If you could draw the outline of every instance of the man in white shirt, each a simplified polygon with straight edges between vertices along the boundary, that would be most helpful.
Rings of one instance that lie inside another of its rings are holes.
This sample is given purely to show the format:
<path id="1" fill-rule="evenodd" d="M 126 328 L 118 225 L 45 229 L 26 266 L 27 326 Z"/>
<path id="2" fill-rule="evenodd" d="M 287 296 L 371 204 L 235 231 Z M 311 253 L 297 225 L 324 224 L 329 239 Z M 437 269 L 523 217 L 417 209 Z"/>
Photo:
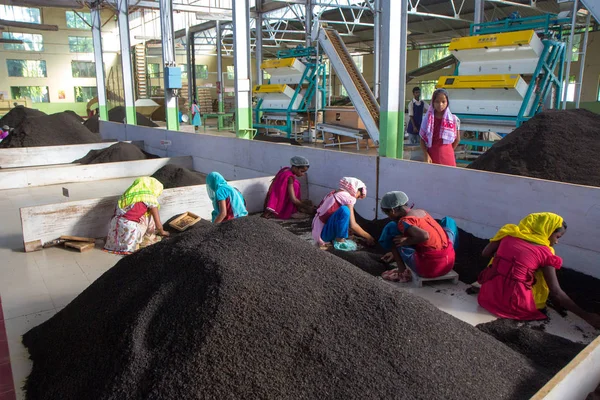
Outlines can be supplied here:
<path id="1" fill-rule="evenodd" d="M 423 100 L 422 102 L 420 99 L 421 92 L 419 87 L 415 87 L 412 91 L 414 98 L 409 102 L 408 107 L 408 112 L 409 120 L 407 128 L 407 131 L 409 135 L 409 142 L 412 144 L 419 144 L 419 131 L 423 117 L 423 115 L 428 111 L 429 105 Z"/>

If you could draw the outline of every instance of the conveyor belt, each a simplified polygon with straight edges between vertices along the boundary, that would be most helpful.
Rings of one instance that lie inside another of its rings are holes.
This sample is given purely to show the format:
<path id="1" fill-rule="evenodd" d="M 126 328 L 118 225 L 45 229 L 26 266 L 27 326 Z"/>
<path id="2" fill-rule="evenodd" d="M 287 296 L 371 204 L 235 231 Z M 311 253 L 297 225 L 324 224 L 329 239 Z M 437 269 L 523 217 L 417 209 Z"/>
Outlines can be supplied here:
<path id="1" fill-rule="evenodd" d="M 319 34 L 319 42 L 325 53 L 329 57 L 331 65 L 349 94 L 352 101 L 372 140 L 377 143 L 379 142 L 379 106 L 372 92 L 351 57 L 343 41 L 336 30 L 321 28 Z"/>

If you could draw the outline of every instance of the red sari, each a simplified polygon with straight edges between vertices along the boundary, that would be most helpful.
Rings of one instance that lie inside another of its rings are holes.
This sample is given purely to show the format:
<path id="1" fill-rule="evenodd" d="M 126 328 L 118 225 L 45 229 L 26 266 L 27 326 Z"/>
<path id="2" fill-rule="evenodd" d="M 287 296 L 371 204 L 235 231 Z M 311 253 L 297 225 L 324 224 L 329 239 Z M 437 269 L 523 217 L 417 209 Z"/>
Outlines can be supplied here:
<path id="1" fill-rule="evenodd" d="M 293 187 L 295 195 L 297 199 L 301 199 L 301 187 L 300 183 L 296 178 L 294 174 L 288 166 L 280 170 L 275 177 L 272 182 L 266 197 L 265 204 L 265 210 L 273 213 L 280 219 L 289 219 L 291 215 L 297 212 L 297 208 L 290 200 L 288 192 L 288 182 L 289 178 L 294 178 Z"/>
<path id="2" fill-rule="evenodd" d="M 562 264 L 562 259 L 552 254 L 548 247 L 534 244 L 518 238 L 507 236 L 501 240 L 492 265 L 481 272 L 477 281 L 482 285 L 478 297 L 479 304 L 488 311 L 502 318 L 521 320 L 539 320 L 548 318 L 537 309 L 532 290 L 536 270 L 541 267 L 550 266 L 559 269 Z"/>
<path id="3" fill-rule="evenodd" d="M 456 167 L 456 161 L 455 156 L 454 149 L 452 144 L 444 144 L 442 138 L 440 134 L 440 130 L 442 119 L 440 118 L 434 118 L 434 127 L 432 137 L 432 144 L 430 148 L 428 148 L 428 153 L 431 158 L 433 164 L 437 164 Z"/>

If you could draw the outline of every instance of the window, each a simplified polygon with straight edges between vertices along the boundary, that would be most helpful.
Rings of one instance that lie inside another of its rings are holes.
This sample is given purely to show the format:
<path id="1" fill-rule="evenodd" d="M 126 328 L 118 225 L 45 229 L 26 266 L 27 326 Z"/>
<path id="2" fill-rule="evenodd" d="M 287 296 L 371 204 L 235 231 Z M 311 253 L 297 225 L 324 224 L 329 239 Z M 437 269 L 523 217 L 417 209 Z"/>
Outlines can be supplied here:
<path id="1" fill-rule="evenodd" d="M 419 67 L 425 66 L 441 59 L 451 54 L 449 51 L 447 46 L 442 47 L 433 48 L 425 49 L 421 49 L 419 53 Z"/>
<path id="2" fill-rule="evenodd" d="M 4 43 L 4 49 L 7 50 L 35 51 L 44 51 L 43 40 L 43 36 L 40 34 L 20 33 L 14 32 L 2 32 L 2 39 L 8 39 L 21 40 L 24 42 L 20 44 L 10 43 Z"/>
<path id="3" fill-rule="evenodd" d="M 46 61 L 42 60 L 14 60 L 8 59 L 7 61 L 8 77 L 47 77 Z"/>
<path id="4" fill-rule="evenodd" d="M 575 98 L 575 90 L 576 88 L 575 77 L 576 76 L 572 75 L 569 78 L 569 83 L 567 88 L 566 86 L 566 91 L 567 95 L 566 100 L 569 102 L 573 102 Z M 563 83 L 563 91 L 562 95 L 564 100 L 565 83 Z"/>
<path id="5" fill-rule="evenodd" d="M 74 93 L 75 101 L 78 102 L 87 102 L 93 98 L 97 96 L 97 88 L 95 87 L 84 87 L 78 86 L 80 87 L 74 87 Z"/>
<path id="6" fill-rule="evenodd" d="M 17 87 L 11 87 L 11 95 L 12 99 L 17 99 L 30 98 L 34 103 L 38 103 L 42 102 L 49 103 L 48 87 L 31 86 L 19 86 Z"/>
<path id="7" fill-rule="evenodd" d="M 234 67 L 233 65 L 229 65 L 228 67 L 227 65 L 227 79 L 230 80 L 234 80 L 235 78 L 235 74 Z"/>
<path id="8" fill-rule="evenodd" d="M 3 19 L 13 21 L 32 23 L 41 24 L 41 12 L 39 8 L 22 7 L 16 6 L 4 5 L 0 5 L 0 19 Z"/>
<path id="9" fill-rule="evenodd" d="M 421 99 L 431 100 L 432 95 L 435 90 L 435 87 L 438 81 L 436 80 L 431 80 L 427 81 L 421 81 L 418 86 L 420 87 L 421 91 Z"/>
<path id="10" fill-rule="evenodd" d="M 340 87 L 340 95 L 343 97 L 348 97 L 348 94 L 344 86 L 342 84 Z"/>
<path id="11" fill-rule="evenodd" d="M 325 74 L 328 75 L 330 74 L 330 63 L 329 59 L 325 59 L 327 60 L 324 60 L 325 68 Z"/>
<path id="12" fill-rule="evenodd" d="M 91 29 L 92 22 L 91 13 L 80 12 L 76 13 L 75 11 L 66 11 L 66 20 L 67 28 L 88 30 L 92 30 Z"/>
<path id="13" fill-rule="evenodd" d="M 363 55 L 354 55 L 356 56 L 352 56 L 352 58 L 358 69 L 361 74 L 363 73 Z"/>
<path id="14" fill-rule="evenodd" d="M 196 65 L 195 68 L 195 74 L 197 79 L 208 79 L 208 67 L 205 65 Z"/>
<path id="15" fill-rule="evenodd" d="M 93 53 L 93 46 L 92 37 L 76 36 L 68 36 L 69 44 L 69 48 L 70 52 L 75 53 Z"/>
<path id="16" fill-rule="evenodd" d="M 93 78 L 96 76 L 95 69 L 95 62 L 87 61 L 71 61 L 72 69 L 72 77 L 77 78 Z"/>
<path id="17" fill-rule="evenodd" d="M 151 86 L 151 95 L 152 97 L 163 96 L 164 94 L 163 90 L 162 90 L 161 86 Z"/>
<path id="18" fill-rule="evenodd" d="M 158 63 L 151 63 L 147 64 L 147 73 L 149 78 L 159 78 L 160 76 L 160 64 Z"/>

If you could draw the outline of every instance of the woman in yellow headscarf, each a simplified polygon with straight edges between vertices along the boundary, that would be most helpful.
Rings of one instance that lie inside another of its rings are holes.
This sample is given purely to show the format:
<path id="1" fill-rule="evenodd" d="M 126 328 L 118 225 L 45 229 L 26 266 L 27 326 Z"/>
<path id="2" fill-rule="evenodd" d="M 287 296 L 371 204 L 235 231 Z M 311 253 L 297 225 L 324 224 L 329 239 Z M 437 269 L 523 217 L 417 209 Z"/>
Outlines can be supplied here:
<path id="1" fill-rule="evenodd" d="M 153 244 L 161 239 L 154 236 L 155 232 L 162 236 L 169 236 L 168 232 L 164 231 L 158 211 L 160 206 L 158 199 L 163 190 L 163 186 L 156 178 L 143 177 L 135 180 L 120 198 L 111 221 L 109 231 L 104 248 L 105 251 L 118 254 L 130 254 L 139 249 L 141 244 Z"/>
<path id="2" fill-rule="evenodd" d="M 549 294 L 555 303 L 578 315 L 596 327 L 600 327 L 600 316 L 583 310 L 574 303 L 559 285 L 556 272 L 562 265 L 562 259 L 555 255 L 553 247 L 566 232 L 567 225 L 561 216 L 546 212 L 530 214 L 520 221 L 519 225 L 509 224 L 502 227 L 491 240 L 483 251 L 483 257 L 494 257 L 488 267 L 479 275 L 478 282 L 482 285 L 478 297 L 478 304 L 499 317 L 520 320 L 538 320 L 548 318 L 539 310 L 545 308 Z"/>

